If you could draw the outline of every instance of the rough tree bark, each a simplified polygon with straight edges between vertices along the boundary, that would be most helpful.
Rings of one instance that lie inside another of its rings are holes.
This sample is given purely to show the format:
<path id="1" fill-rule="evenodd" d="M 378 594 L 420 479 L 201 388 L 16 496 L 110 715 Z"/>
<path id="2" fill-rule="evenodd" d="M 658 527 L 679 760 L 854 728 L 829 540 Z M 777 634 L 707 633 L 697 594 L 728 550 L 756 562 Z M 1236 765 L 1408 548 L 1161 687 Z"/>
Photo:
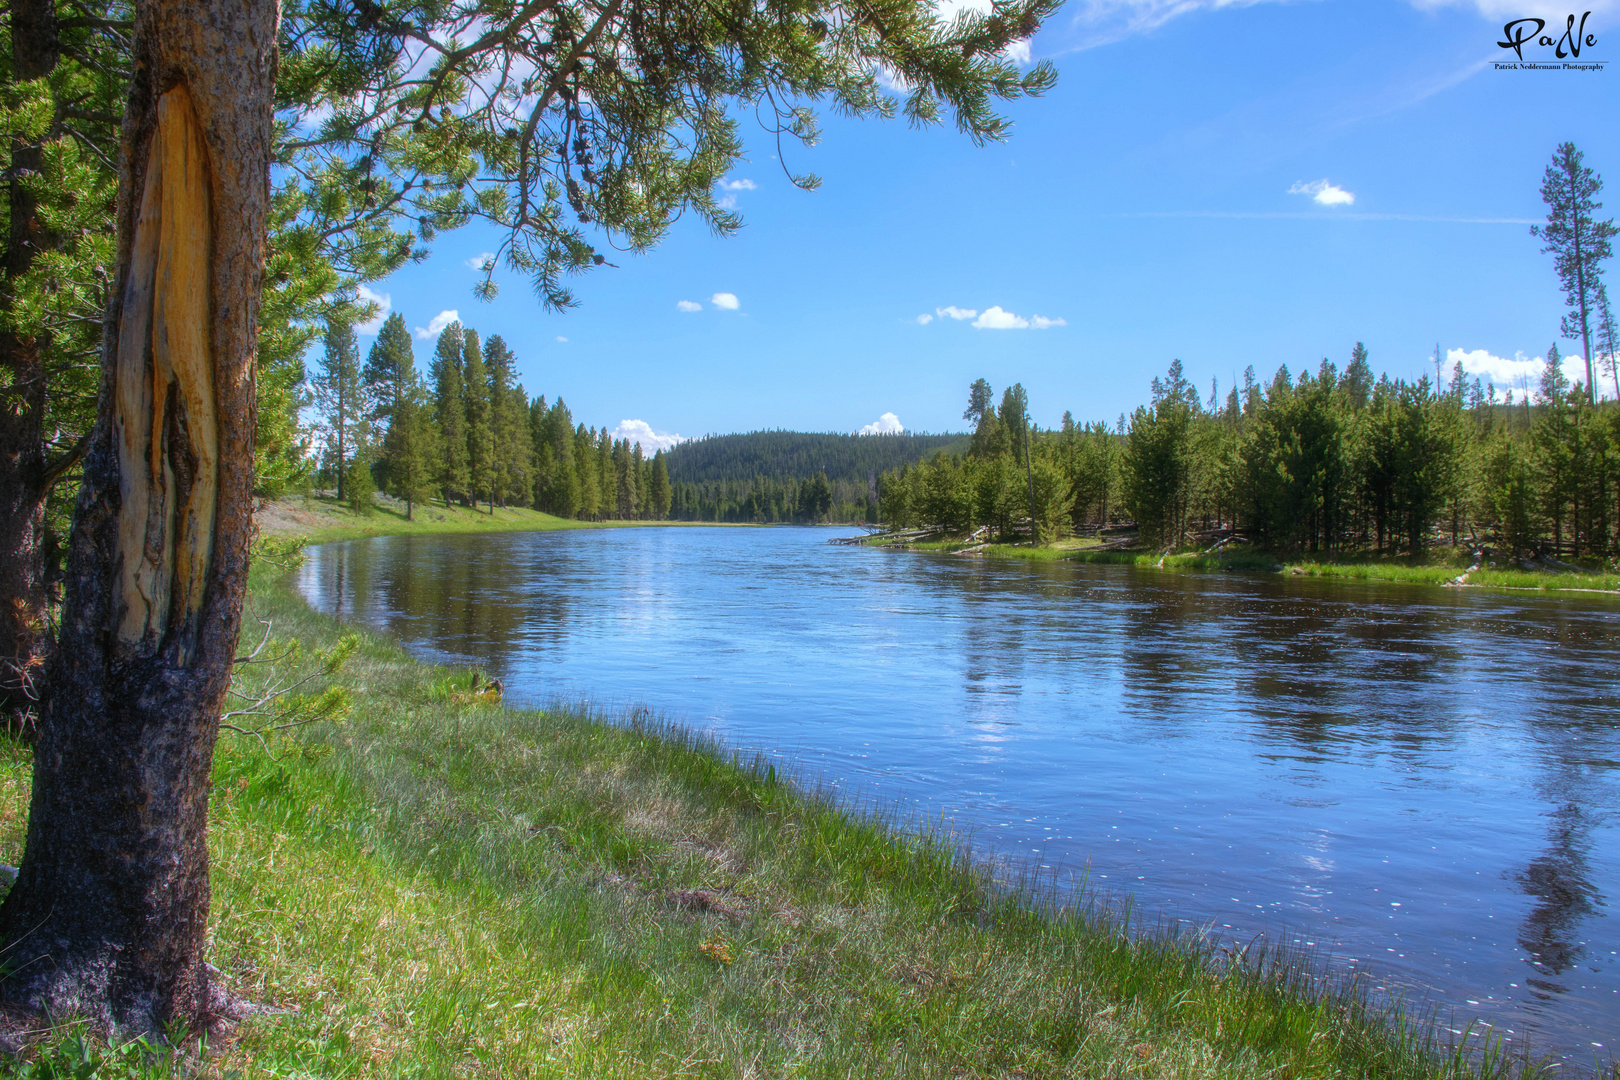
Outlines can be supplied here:
<path id="1" fill-rule="evenodd" d="M 272 0 L 143 0 L 136 13 L 134 74 L 121 148 L 117 285 L 110 306 L 98 410 L 69 549 L 64 612 L 41 711 L 26 848 L 17 882 L 0 909 L 5 999 L 57 1015 L 78 1014 L 118 1031 L 158 1031 L 171 1021 L 205 1022 L 219 1007 L 203 956 L 209 899 L 206 829 L 210 766 L 236 643 L 249 559 L 255 418 L 254 362 L 265 231 L 278 5 Z"/>
<path id="2" fill-rule="evenodd" d="M 10 386 L 0 394 L 0 599 L 0 711 L 0 723 L 19 733 L 30 734 L 37 712 L 47 641 L 45 632 L 46 594 L 41 553 L 44 529 L 45 496 L 49 486 L 43 431 L 47 386 L 44 356 L 48 343 L 0 330 L 0 365 Z M 17 280 L 30 271 L 36 255 L 55 243 L 37 214 L 37 200 L 22 179 L 43 170 L 44 156 L 39 142 L 18 140 L 9 149 L 9 227 L 3 259 L 0 302 L 10 303 Z M 12 0 L 10 7 L 13 74 L 17 82 L 45 77 L 56 68 L 60 52 L 54 0 Z"/>

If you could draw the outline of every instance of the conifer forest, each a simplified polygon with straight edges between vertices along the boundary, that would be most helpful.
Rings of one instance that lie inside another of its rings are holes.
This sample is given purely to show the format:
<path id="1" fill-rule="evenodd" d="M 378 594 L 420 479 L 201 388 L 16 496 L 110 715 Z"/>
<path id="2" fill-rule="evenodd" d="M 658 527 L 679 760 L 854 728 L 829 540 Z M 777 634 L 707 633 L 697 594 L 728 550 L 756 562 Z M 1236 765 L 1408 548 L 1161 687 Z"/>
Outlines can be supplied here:
<path id="1" fill-rule="evenodd" d="M 1365 550 L 1422 556 L 1432 543 L 1493 542 L 1505 553 L 1579 557 L 1611 555 L 1620 549 L 1620 410 L 1565 377 L 1554 345 L 1536 393 L 1501 393 L 1455 366 L 1445 381 L 1375 379 L 1366 351 L 1358 342 L 1343 372 L 1329 359 L 1295 377 L 1285 365 L 1263 384 L 1252 369 L 1222 397 L 1213 385 L 1206 399 L 1184 376 L 1179 360 L 1151 384 L 1151 402 L 1112 423 L 1077 423 L 1067 411 L 1059 430 L 1042 431 L 1029 423 L 1025 391 L 1015 384 L 995 407 L 990 386 L 981 379 L 971 389 L 966 417 L 974 426 L 968 450 L 885 472 L 880 482 L 880 518 L 896 528 L 929 527 L 959 536 L 981 529 L 1001 537 L 1027 536 L 1032 517 L 1043 540 L 1134 524 L 1144 544 L 1166 550 L 1190 541 L 1236 535 L 1268 550 L 1315 551 Z"/>

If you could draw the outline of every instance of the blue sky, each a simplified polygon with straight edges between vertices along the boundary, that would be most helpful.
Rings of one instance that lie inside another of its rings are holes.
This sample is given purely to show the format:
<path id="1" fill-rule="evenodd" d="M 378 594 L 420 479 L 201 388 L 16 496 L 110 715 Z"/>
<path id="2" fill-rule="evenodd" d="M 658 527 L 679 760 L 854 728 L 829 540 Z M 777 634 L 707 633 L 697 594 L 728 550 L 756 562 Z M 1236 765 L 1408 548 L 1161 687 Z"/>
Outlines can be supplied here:
<path id="1" fill-rule="evenodd" d="M 1060 81 L 1047 97 L 1006 106 L 1016 125 L 1009 142 L 978 149 L 951 129 L 825 118 L 819 146 L 787 148 L 790 168 L 823 176 L 819 192 L 794 189 L 764 132 L 747 128 L 749 159 L 729 176 L 747 225 L 739 236 L 718 240 L 696 221 L 680 221 L 661 248 L 575 280 L 580 307 L 562 315 L 542 313 L 524 281 L 498 275 L 503 292 L 489 304 L 473 298 L 476 258 L 496 245 L 476 228 L 439 236 L 432 257 L 374 286 L 417 329 L 448 312 L 514 347 L 527 391 L 565 398 L 578 421 L 687 437 L 764 428 L 854 431 L 891 413 L 909 430 L 958 430 L 971 380 L 1025 384 L 1037 423 L 1114 418 L 1147 400 L 1150 381 L 1177 357 L 1206 393 L 1213 377 L 1222 394 L 1250 363 L 1266 381 L 1282 363 L 1295 372 L 1326 357 L 1343 366 L 1355 341 L 1365 341 L 1376 369 L 1409 379 L 1431 370 L 1435 346 L 1502 385 L 1517 385 L 1557 340 L 1563 297 L 1528 223 L 1544 218 L 1539 180 L 1557 142 L 1573 139 L 1609 183 L 1607 216 L 1620 213 L 1620 0 L 1587 0 L 1588 59 L 1610 61 L 1607 71 L 1496 70 L 1504 21 L 1539 14 L 1562 29 L 1567 8 L 1529 0 L 1070 0 L 1031 43 L 1031 55 L 1056 62 Z"/>

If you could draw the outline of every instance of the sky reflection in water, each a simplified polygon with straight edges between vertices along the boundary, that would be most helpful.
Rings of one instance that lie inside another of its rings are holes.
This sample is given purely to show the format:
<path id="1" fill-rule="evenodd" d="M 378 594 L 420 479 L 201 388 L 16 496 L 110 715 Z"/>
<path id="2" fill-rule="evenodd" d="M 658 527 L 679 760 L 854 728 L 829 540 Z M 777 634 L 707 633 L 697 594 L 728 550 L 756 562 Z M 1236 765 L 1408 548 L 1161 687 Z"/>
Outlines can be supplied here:
<path id="1" fill-rule="evenodd" d="M 473 537 L 394 537 L 314 548 L 298 580 L 315 607 L 396 632 L 419 656 L 484 664 L 518 700 L 586 699 L 606 708 L 645 706 L 739 746 L 783 759 L 853 798 L 956 824 L 985 852 L 1033 860 L 1071 883 L 1088 868 L 1092 886 L 1134 894 L 1136 908 L 1246 936 L 1261 930 L 1332 952 L 1338 965 L 1361 964 L 1380 986 L 1417 991 L 1461 1023 L 1480 1014 L 1542 1051 L 1607 1061 L 1620 1034 L 1620 936 L 1607 908 L 1620 883 L 1620 701 L 1613 672 L 1620 631 L 1620 601 L 1243 575 L 1198 575 L 892 553 L 828 546 L 829 530 L 661 528 Z"/>

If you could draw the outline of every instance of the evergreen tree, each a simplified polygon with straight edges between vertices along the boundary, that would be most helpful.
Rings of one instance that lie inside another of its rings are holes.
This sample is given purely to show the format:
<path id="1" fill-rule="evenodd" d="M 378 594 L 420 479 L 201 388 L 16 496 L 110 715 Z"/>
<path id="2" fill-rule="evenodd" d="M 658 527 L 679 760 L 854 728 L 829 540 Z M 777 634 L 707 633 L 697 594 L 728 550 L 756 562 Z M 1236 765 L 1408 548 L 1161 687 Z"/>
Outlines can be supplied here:
<path id="1" fill-rule="evenodd" d="M 532 443 L 528 427 L 528 405 L 522 387 L 515 384 L 515 356 L 499 335 L 492 335 L 484 344 L 484 364 L 487 372 L 491 413 L 491 433 L 493 450 L 492 489 L 494 500 L 504 506 L 514 499 L 530 500 L 524 495 L 531 487 Z"/>
<path id="2" fill-rule="evenodd" d="M 1124 464 L 1125 498 L 1140 527 L 1143 540 L 1156 548 L 1177 544 L 1183 532 L 1191 494 L 1192 462 L 1189 435 L 1193 410 L 1197 408 L 1197 393 L 1183 377 L 1180 360 L 1173 361 L 1166 380 L 1154 379 L 1152 407 L 1137 409 L 1131 419 Z M 1286 368 L 1281 377 L 1286 383 Z"/>
<path id="3" fill-rule="evenodd" d="M 596 520 L 601 508 L 601 485 L 594 437 L 588 428 L 582 423 L 575 428 L 572 449 L 574 484 L 577 496 L 574 515 L 582 520 Z"/>
<path id="4" fill-rule="evenodd" d="M 655 520 L 664 520 L 669 518 L 671 509 L 671 486 L 663 449 L 658 449 L 652 458 L 649 488 L 649 498 L 652 510 L 652 515 Z"/>
<path id="5" fill-rule="evenodd" d="M 372 418 L 386 423 L 403 395 L 414 370 L 414 350 L 411 335 L 402 316 L 396 311 L 385 320 L 369 353 L 362 374 L 368 399 L 372 405 Z"/>
<path id="6" fill-rule="evenodd" d="M 613 518 L 618 512 L 618 495 L 617 472 L 613 460 L 613 440 L 605 424 L 598 433 L 593 447 L 592 460 L 597 476 L 599 495 L 599 512 L 602 519 Z"/>
<path id="7" fill-rule="evenodd" d="M 438 465 L 443 459 L 439 449 L 436 429 L 432 421 L 432 404 L 430 396 L 414 371 L 407 369 L 383 446 L 384 461 L 389 493 L 407 503 L 407 520 L 414 520 L 414 504 L 429 500 L 434 489 Z"/>
<path id="8" fill-rule="evenodd" d="M 481 495 L 494 513 L 493 490 L 496 472 L 491 388 L 477 332 L 466 327 L 463 338 L 464 355 L 463 364 L 464 395 L 466 403 L 466 419 L 470 499 L 474 510 Z"/>
<path id="9" fill-rule="evenodd" d="M 445 328 L 438 338 L 430 374 L 434 382 L 434 422 L 438 435 L 439 459 L 435 477 L 447 506 L 455 499 L 465 500 L 470 489 L 466 406 L 464 391 L 463 369 L 464 333 L 458 321 Z"/>
<path id="10" fill-rule="evenodd" d="M 1583 155 L 1572 142 L 1560 143 L 1544 173 L 1541 195 L 1548 208 L 1547 224 L 1532 226 L 1531 233 L 1544 241 L 1543 252 L 1554 254 L 1557 274 L 1569 309 L 1560 326 L 1565 338 L 1581 340 L 1586 364 L 1586 389 L 1589 403 L 1595 403 L 1592 357 L 1592 332 L 1596 327 L 1602 287 L 1602 263 L 1612 255 L 1612 239 L 1617 231 L 1613 219 L 1597 220 L 1594 213 L 1604 205 L 1595 199 L 1602 189 L 1602 179 L 1584 163 Z"/>
<path id="11" fill-rule="evenodd" d="M 324 352 L 319 373 L 313 382 L 316 407 L 322 415 L 331 459 L 334 463 L 338 499 L 346 502 L 351 476 L 350 467 L 363 443 L 366 426 L 364 399 L 358 353 L 352 327 L 345 321 L 329 319 L 326 326 Z"/>
<path id="12" fill-rule="evenodd" d="M 1340 387 L 1353 412 L 1358 413 L 1367 407 L 1374 383 L 1374 375 L 1368 359 L 1368 353 L 1364 344 L 1358 341 L 1352 351 L 1351 360 L 1340 383 Z"/>
<path id="13" fill-rule="evenodd" d="M 1531 435 L 1541 514 L 1551 526 L 1554 554 L 1561 554 L 1565 527 L 1569 522 L 1568 511 L 1573 488 L 1572 447 L 1573 424 L 1569 402 L 1570 385 L 1562 370 L 1561 358 L 1555 343 L 1549 350 L 1544 366 L 1539 389 L 1540 412 Z"/>

